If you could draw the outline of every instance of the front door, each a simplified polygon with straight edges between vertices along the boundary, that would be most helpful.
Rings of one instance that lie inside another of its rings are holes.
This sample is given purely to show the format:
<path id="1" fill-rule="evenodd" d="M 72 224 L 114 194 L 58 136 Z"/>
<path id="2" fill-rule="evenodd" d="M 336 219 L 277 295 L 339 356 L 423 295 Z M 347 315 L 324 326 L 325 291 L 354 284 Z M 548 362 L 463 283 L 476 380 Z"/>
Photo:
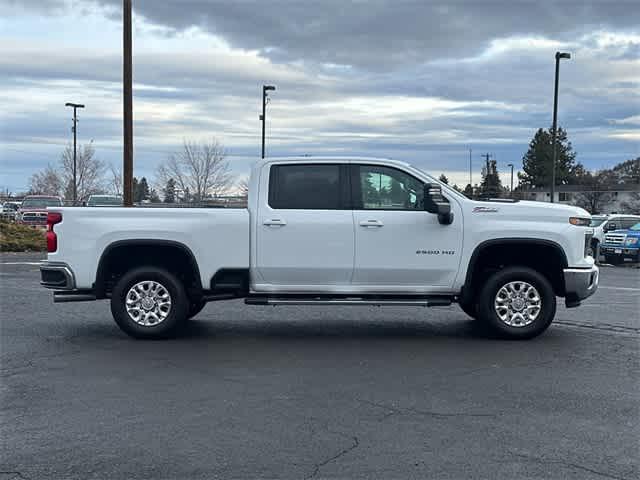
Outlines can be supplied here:
<path id="1" fill-rule="evenodd" d="M 274 164 L 269 167 L 268 198 L 261 199 L 256 227 L 257 235 L 256 265 L 260 277 L 254 286 L 259 290 L 269 290 L 269 285 L 279 286 L 276 290 L 306 291 L 323 290 L 348 286 L 353 272 L 354 246 L 353 212 L 349 209 L 348 166 L 335 163 L 298 163 L 294 164 Z"/>
<path id="2" fill-rule="evenodd" d="M 436 215 L 423 210 L 423 182 L 403 170 L 379 165 L 351 164 L 351 180 L 353 195 L 356 253 L 353 280 L 353 286 L 366 291 L 379 292 L 419 292 L 429 290 L 433 287 L 449 287 L 453 285 L 460 261 L 462 245 L 462 218 L 460 208 L 455 200 L 450 198 L 454 220 L 451 225 L 441 225 Z"/>

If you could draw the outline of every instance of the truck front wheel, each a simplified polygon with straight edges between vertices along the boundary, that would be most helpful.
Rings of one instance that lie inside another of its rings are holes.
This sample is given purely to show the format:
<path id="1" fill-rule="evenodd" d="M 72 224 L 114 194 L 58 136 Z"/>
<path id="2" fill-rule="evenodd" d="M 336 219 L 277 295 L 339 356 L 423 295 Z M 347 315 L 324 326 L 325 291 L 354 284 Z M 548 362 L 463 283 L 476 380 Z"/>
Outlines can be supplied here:
<path id="1" fill-rule="evenodd" d="M 491 330 L 503 337 L 511 339 L 528 339 L 538 336 L 546 330 L 553 320 L 556 310 L 556 297 L 550 282 L 541 274 L 527 267 L 508 267 L 491 275 L 480 293 L 478 300 L 478 318 L 484 322 Z"/>
<path id="2" fill-rule="evenodd" d="M 150 266 L 133 269 L 122 276 L 116 284 L 112 292 L 111 301 L 111 310 L 115 321 L 123 331 L 134 338 L 147 339 L 167 338 L 175 334 L 186 319 L 189 311 L 189 300 L 182 284 L 175 276 L 163 269 Z"/>

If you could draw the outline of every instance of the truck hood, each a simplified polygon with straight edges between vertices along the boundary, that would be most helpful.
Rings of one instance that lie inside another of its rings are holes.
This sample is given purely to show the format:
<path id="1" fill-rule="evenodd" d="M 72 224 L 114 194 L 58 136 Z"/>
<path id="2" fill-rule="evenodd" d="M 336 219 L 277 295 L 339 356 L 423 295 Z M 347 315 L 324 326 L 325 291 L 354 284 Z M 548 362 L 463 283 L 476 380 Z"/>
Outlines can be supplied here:
<path id="1" fill-rule="evenodd" d="M 516 213 L 519 211 L 526 212 L 530 214 L 544 214 L 556 217 L 560 216 L 590 218 L 591 216 L 587 211 L 581 208 L 569 205 L 555 203 L 531 201 L 524 200 L 516 202 L 482 201 L 473 201 L 473 212 L 475 213 L 484 211 L 489 212 L 503 212 Z"/>
<path id="2" fill-rule="evenodd" d="M 46 213 L 47 212 L 47 208 L 45 207 L 34 207 L 28 208 L 21 208 L 17 211 L 20 213 L 30 212 L 28 213 L 36 212 L 42 212 Z"/>
<path id="3" fill-rule="evenodd" d="M 628 238 L 629 237 L 640 237 L 640 231 L 635 230 L 637 231 L 626 229 L 616 229 L 618 230 L 614 230 L 607 232 L 607 234 L 611 233 L 618 234 L 626 234 Z"/>

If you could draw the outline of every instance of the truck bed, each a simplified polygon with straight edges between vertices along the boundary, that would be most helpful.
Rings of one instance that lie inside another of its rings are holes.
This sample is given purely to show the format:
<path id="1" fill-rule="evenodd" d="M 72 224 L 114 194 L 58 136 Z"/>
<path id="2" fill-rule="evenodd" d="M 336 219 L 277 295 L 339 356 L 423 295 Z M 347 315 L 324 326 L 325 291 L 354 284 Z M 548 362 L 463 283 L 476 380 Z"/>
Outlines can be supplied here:
<path id="1" fill-rule="evenodd" d="M 198 260 L 202 285 L 208 285 L 213 275 L 221 268 L 249 268 L 249 213 L 247 209 L 177 208 L 109 208 L 55 207 L 48 210 L 62 213 L 63 221 L 54 227 L 58 238 L 58 250 L 54 253 L 49 253 L 48 260 L 52 262 L 66 262 L 74 272 L 76 287 L 80 289 L 91 288 L 94 282 L 98 264 L 105 249 L 116 242 L 143 240 L 154 240 L 180 243 L 187 247 Z"/>

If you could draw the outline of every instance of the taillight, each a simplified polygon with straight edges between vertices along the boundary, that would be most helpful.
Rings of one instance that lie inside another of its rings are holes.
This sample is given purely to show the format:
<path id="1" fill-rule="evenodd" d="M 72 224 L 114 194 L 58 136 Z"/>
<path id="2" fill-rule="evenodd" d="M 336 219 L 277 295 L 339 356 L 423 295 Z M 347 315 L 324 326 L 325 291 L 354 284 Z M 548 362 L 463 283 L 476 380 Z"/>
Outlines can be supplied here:
<path id="1" fill-rule="evenodd" d="M 57 212 L 48 212 L 47 217 L 47 229 L 46 236 L 47 248 L 47 252 L 50 253 L 56 252 L 57 248 L 57 237 L 53 229 L 54 225 L 60 223 L 62 220 L 62 214 Z"/>

